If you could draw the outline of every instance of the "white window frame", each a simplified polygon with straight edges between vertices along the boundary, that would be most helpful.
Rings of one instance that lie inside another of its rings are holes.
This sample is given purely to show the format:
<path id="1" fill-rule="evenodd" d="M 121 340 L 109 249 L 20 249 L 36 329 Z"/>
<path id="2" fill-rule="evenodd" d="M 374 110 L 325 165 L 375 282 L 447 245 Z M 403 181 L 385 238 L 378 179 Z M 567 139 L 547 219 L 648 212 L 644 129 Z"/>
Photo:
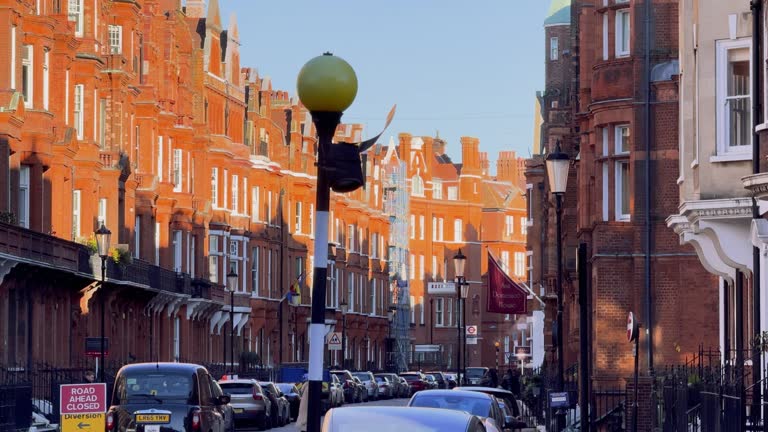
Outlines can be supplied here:
<path id="1" fill-rule="evenodd" d="M 84 23 L 84 0 L 68 0 L 68 20 L 75 23 L 75 37 L 83 37 Z"/>
<path id="2" fill-rule="evenodd" d="M 415 280 L 416 269 L 415 264 L 415 256 L 414 254 L 410 254 L 410 267 L 409 271 L 411 280 Z"/>
<path id="3" fill-rule="evenodd" d="M 50 50 L 45 48 L 43 58 L 43 109 L 47 111 L 49 109 L 50 91 Z"/>
<path id="4" fill-rule="evenodd" d="M 432 218 L 432 225 L 431 229 L 432 233 L 432 242 L 437 241 L 437 219 L 434 215 Z"/>
<path id="5" fill-rule="evenodd" d="M 446 325 L 444 311 L 444 299 L 439 297 L 434 299 L 434 303 L 435 309 L 434 315 L 435 319 L 435 327 L 443 327 Z"/>
<path id="6" fill-rule="evenodd" d="M 73 216 L 73 238 L 78 239 L 81 235 L 82 223 L 81 210 L 81 199 L 82 197 L 81 190 L 73 190 L 73 198 L 72 202 L 73 206 L 72 212 Z"/>
<path id="7" fill-rule="evenodd" d="M 252 248 L 251 263 L 251 287 L 252 295 L 257 296 L 261 295 L 260 294 L 260 248 L 261 247 L 257 246 Z"/>
<path id="8" fill-rule="evenodd" d="M 527 232 L 528 222 L 526 217 L 521 217 L 520 220 L 520 233 L 523 235 L 527 235 Z"/>
<path id="9" fill-rule="evenodd" d="M 445 241 L 444 240 L 444 218 L 440 217 L 439 220 L 438 239 L 441 242 Z"/>
<path id="10" fill-rule="evenodd" d="M 26 93 L 24 99 L 24 108 L 32 108 L 35 91 L 35 45 L 22 45 L 21 50 L 21 77 L 22 81 L 21 86 L 22 93 Z M 24 74 L 24 69 L 26 69 L 28 73 Z"/>
<path id="11" fill-rule="evenodd" d="M 463 242 L 463 221 L 461 218 L 458 218 L 454 219 L 454 242 Z"/>
<path id="12" fill-rule="evenodd" d="M 629 160 L 625 159 L 615 160 L 615 183 L 614 187 L 615 191 L 614 195 L 615 197 L 615 219 L 618 221 L 630 221 L 632 215 L 622 213 L 622 206 L 621 206 L 623 197 L 621 185 L 623 180 L 623 177 L 621 171 L 622 165 L 626 164 L 631 172 L 631 168 L 629 165 Z M 630 190 L 631 188 L 631 182 L 630 184 Z M 630 200 L 630 197 L 626 198 Z M 626 180 L 631 180 L 631 178 Z"/>
<path id="13" fill-rule="evenodd" d="M 219 235 L 209 235 L 209 266 L 208 264 L 209 280 L 213 283 L 219 283 L 219 259 L 224 254 L 220 251 L 219 244 Z"/>
<path id="14" fill-rule="evenodd" d="M 16 72 L 17 56 L 16 43 L 17 45 L 16 37 L 17 29 L 16 25 L 11 27 L 10 38 L 11 60 L 9 65 L 10 69 L 10 85 L 11 89 L 16 90 Z"/>
<path id="15" fill-rule="evenodd" d="M 118 25 L 108 25 L 109 50 L 110 54 L 122 54 L 122 26 Z"/>
<path id="16" fill-rule="evenodd" d="M 191 235 L 190 246 L 190 251 L 191 259 L 188 264 L 190 276 L 194 278 L 196 275 L 196 253 L 197 235 Z"/>
<path id="17" fill-rule="evenodd" d="M 231 184 L 231 208 L 234 214 L 239 214 L 239 178 L 237 174 L 233 174 L 231 178 L 232 183 Z"/>
<path id="18" fill-rule="evenodd" d="M 609 19 L 608 14 L 604 13 L 602 15 L 602 52 L 603 60 L 609 60 Z"/>
<path id="19" fill-rule="evenodd" d="M 419 279 L 423 281 L 425 277 L 425 258 L 423 254 L 419 254 Z"/>
<path id="20" fill-rule="evenodd" d="M 514 216 L 512 215 L 505 215 L 505 234 L 506 236 L 510 236 L 515 233 L 514 232 Z"/>
<path id="21" fill-rule="evenodd" d="M 412 190 L 411 196 L 424 197 L 424 182 L 422 178 L 417 174 L 412 177 Z"/>
<path id="22" fill-rule="evenodd" d="M 30 178 L 31 166 L 22 164 L 19 168 L 19 175 L 18 210 L 19 216 L 18 220 L 19 226 L 26 228 L 30 227 L 30 182 Z"/>
<path id="23" fill-rule="evenodd" d="M 559 38 L 557 37 L 551 37 L 549 47 L 550 55 L 549 57 L 550 61 L 557 61 L 559 58 Z"/>
<path id="24" fill-rule="evenodd" d="M 251 218 L 252 222 L 260 222 L 260 187 L 255 186 L 251 188 Z"/>
<path id="25" fill-rule="evenodd" d="M 749 81 L 749 106 L 748 113 L 750 120 L 748 127 L 752 128 L 751 107 L 753 94 L 752 81 L 752 46 L 750 38 L 745 38 L 734 40 L 721 40 L 716 42 L 716 102 L 717 110 L 716 114 L 717 142 L 716 156 L 711 157 L 711 161 L 715 162 L 752 159 L 752 141 L 748 140 L 749 144 L 740 146 L 731 146 L 729 136 L 729 119 L 727 113 L 727 89 L 728 55 L 731 50 L 747 49 L 750 64 L 749 69 L 750 76 Z"/>
<path id="26" fill-rule="evenodd" d="M 425 312 L 424 297 L 420 295 L 419 299 L 420 313 L 420 325 L 424 325 L 425 323 Z"/>
<path id="27" fill-rule="evenodd" d="M 458 200 L 458 187 L 456 186 L 448 186 L 447 191 L 447 200 L 454 201 Z"/>
<path id="28" fill-rule="evenodd" d="M 415 324 L 415 296 L 411 295 L 409 299 L 410 300 L 411 314 L 411 319 L 410 321 L 411 325 Z"/>
<path id="29" fill-rule="evenodd" d="M 218 167 L 212 167 L 211 176 L 211 199 L 213 208 L 218 208 Z"/>
<path id="30" fill-rule="evenodd" d="M 432 263 L 431 274 L 433 279 L 435 279 L 438 273 L 439 268 L 438 267 L 437 261 L 437 257 L 436 255 L 432 255 Z"/>
<path id="31" fill-rule="evenodd" d="M 155 222 L 154 243 L 155 241 L 154 247 L 155 251 L 154 256 L 154 261 L 155 265 L 159 265 L 160 263 L 160 227 L 161 227 L 159 222 Z"/>
<path id="32" fill-rule="evenodd" d="M 419 215 L 419 239 L 424 241 L 425 237 L 425 216 L 423 215 Z"/>
<path id="33" fill-rule="evenodd" d="M 415 239 L 416 237 L 416 215 L 411 213 L 410 218 L 410 239 Z"/>
<path id="34" fill-rule="evenodd" d="M 295 233 L 299 234 L 302 233 L 303 223 L 302 225 L 303 219 L 303 207 L 302 202 L 297 200 L 294 207 L 294 227 Z"/>
<path id="35" fill-rule="evenodd" d="M 229 208 L 228 207 L 228 189 L 229 191 L 228 182 L 229 178 L 228 169 L 224 168 L 226 169 L 223 169 L 223 174 L 222 176 L 223 180 L 223 184 L 222 193 L 223 203 L 222 207 L 225 209 Z"/>
<path id="36" fill-rule="evenodd" d="M 432 195 L 433 199 L 442 199 L 443 197 L 443 185 L 442 180 L 438 179 L 433 179 L 432 182 Z"/>
<path id="37" fill-rule="evenodd" d="M 107 198 L 100 198 L 98 204 L 97 228 L 102 225 L 107 226 L 107 206 L 108 208 Z"/>
<path id="38" fill-rule="evenodd" d="M 623 131 L 628 130 L 630 134 L 628 139 L 632 140 L 631 139 L 631 130 L 629 124 L 623 124 L 614 126 L 614 141 L 615 151 L 614 149 L 616 155 L 626 155 L 630 153 L 630 150 L 622 150 L 623 136 Z M 631 147 L 631 141 L 628 145 Z"/>
<path id="39" fill-rule="evenodd" d="M 182 149 L 174 149 L 173 152 L 173 185 L 174 183 L 173 192 L 182 192 L 182 182 L 183 160 L 183 156 Z"/>
<path id="40" fill-rule="evenodd" d="M 625 9 L 617 10 L 615 16 L 615 57 L 620 58 L 631 56 L 631 17 L 629 8 Z M 627 29 L 627 33 L 625 36 L 622 24 L 623 16 L 627 16 L 628 24 Z M 628 45 L 626 50 L 623 48 L 622 43 L 626 35 L 627 46 Z"/>
<path id="41" fill-rule="evenodd" d="M 501 266 L 505 273 L 510 274 L 510 258 L 509 251 L 501 251 L 500 256 Z"/>
<path id="42" fill-rule="evenodd" d="M 82 140 L 84 137 L 84 84 L 76 84 L 74 87 L 74 105 L 73 109 L 74 115 L 74 126 L 76 129 L 77 139 Z"/>
<path id="43" fill-rule="evenodd" d="M 183 235 L 181 230 L 174 230 L 172 234 L 172 243 L 174 259 L 173 266 L 174 271 L 178 273 L 182 272 L 182 255 L 183 239 Z"/>
<path id="44" fill-rule="evenodd" d="M 157 136 L 157 150 L 156 171 L 159 181 L 162 181 L 164 177 L 163 174 L 164 171 L 163 166 L 163 157 L 164 139 L 162 135 Z"/>
<path id="45" fill-rule="evenodd" d="M 526 275 L 526 256 L 525 252 L 514 252 L 514 275 L 520 278 L 524 278 Z"/>
<path id="46" fill-rule="evenodd" d="M 140 259 L 141 239 L 141 215 L 136 215 L 134 221 L 134 242 L 132 254 L 133 258 Z"/>

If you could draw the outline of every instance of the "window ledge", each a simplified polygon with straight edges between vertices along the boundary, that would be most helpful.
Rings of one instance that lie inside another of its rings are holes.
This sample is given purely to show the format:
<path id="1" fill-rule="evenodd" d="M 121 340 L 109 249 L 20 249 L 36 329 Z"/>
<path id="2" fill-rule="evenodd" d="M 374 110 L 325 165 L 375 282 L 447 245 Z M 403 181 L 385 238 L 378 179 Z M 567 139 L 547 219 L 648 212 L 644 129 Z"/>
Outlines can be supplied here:
<path id="1" fill-rule="evenodd" d="M 764 130 L 768 130 L 768 123 L 764 123 L 757 125 L 755 128 L 755 132 L 760 132 Z"/>
<path id="2" fill-rule="evenodd" d="M 710 163 L 732 162 L 739 161 L 747 161 L 752 159 L 751 153 L 733 153 L 731 154 L 714 155 L 709 158 Z"/>

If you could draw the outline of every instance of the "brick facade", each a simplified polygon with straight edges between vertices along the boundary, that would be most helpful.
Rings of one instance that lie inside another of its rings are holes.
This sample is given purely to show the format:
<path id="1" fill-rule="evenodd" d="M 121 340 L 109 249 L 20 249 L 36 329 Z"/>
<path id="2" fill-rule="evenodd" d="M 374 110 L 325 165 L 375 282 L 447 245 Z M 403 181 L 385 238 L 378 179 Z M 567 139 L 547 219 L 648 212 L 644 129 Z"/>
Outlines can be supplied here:
<path id="1" fill-rule="evenodd" d="M 311 118 L 295 97 L 271 87 L 270 80 L 239 64 L 239 37 L 234 15 L 225 29 L 216 1 L 188 1 L 185 10 L 179 0 L 121 2 L 104 0 L 75 2 L 82 10 L 67 10 L 67 2 L 3 0 L 0 6 L 0 52 L 9 60 L 0 72 L 0 178 L 8 179 L 0 189 L 2 220 L 22 226 L 3 225 L 0 236 L 0 339 L 0 363 L 44 362 L 62 365 L 82 360 L 83 338 L 99 336 L 99 296 L 106 294 L 110 361 L 181 359 L 220 363 L 228 360 L 229 295 L 224 289 L 225 275 L 233 269 L 238 275 L 234 312 L 236 364 L 242 352 L 258 353 L 262 364 L 308 360 L 307 322 L 312 281 L 315 137 Z M 356 300 L 346 321 L 350 359 L 355 368 L 383 368 L 386 347 L 389 280 L 386 258 L 389 221 L 382 211 L 381 180 L 372 174 L 378 170 L 382 155 L 371 153 L 368 158 L 368 186 L 349 195 L 332 195 L 333 219 L 329 252 L 335 276 L 328 283 L 329 317 L 341 331 L 340 295 L 354 285 Z M 123 251 L 121 263 L 109 262 L 106 288 L 92 293 L 100 264 L 84 246 L 102 221 L 112 232 L 112 248 Z M 280 299 L 302 274 L 301 303 L 293 307 Z M 347 140 L 360 135 L 361 125 L 345 125 L 336 136 Z M 13 243 L 19 238 L 35 238 L 36 250 L 20 249 Z M 346 227 L 338 238 L 334 226 Z M 331 361 L 342 363 L 339 353 Z"/>

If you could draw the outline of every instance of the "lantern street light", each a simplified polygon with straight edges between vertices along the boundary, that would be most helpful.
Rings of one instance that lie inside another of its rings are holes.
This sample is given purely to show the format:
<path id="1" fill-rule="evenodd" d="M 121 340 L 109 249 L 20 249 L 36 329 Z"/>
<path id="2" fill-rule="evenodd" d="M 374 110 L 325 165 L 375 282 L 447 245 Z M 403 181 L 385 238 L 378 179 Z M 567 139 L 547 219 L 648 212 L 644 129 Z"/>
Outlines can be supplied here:
<path id="1" fill-rule="evenodd" d="M 234 375 L 234 292 L 236 291 L 238 279 L 238 275 L 235 271 L 234 267 L 232 267 L 226 277 L 227 285 L 226 289 L 230 292 L 230 374 Z"/>
<path id="2" fill-rule="evenodd" d="M 466 315 L 464 311 L 465 307 L 461 302 L 468 297 L 468 290 L 469 286 L 466 282 L 464 274 L 467 257 L 462 252 L 460 248 L 454 258 L 454 267 L 456 280 L 457 300 L 457 306 L 460 310 L 457 310 L 457 337 L 458 336 L 456 357 L 457 359 L 457 375 L 459 375 L 459 386 L 465 380 L 466 358 L 465 343 L 462 338 L 466 330 L 461 328 L 466 326 Z M 461 359 L 462 350 L 464 353 L 464 368 L 462 368 Z M 461 311 L 461 316 L 458 312 Z"/>
<path id="3" fill-rule="evenodd" d="M 557 304 L 556 331 L 557 339 L 557 390 L 562 393 L 564 386 L 564 351 L 563 322 L 562 259 L 562 198 L 566 191 L 569 172 L 570 160 L 569 156 L 561 150 L 560 142 L 558 139 L 555 152 L 548 155 L 546 159 L 546 165 L 550 191 L 554 195 L 556 203 L 556 247 L 557 275 L 556 280 Z M 561 431 L 565 426 L 565 413 L 561 408 L 557 414 L 557 432 Z"/>
<path id="4" fill-rule="evenodd" d="M 106 383 L 105 376 L 105 353 L 106 349 L 105 342 L 105 319 L 106 295 L 105 288 L 106 266 L 106 261 L 109 255 L 109 248 L 111 236 L 111 231 L 107 229 L 103 223 L 95 232 L 95 236 L 97 245 L 97 252 L 101 259 L 101 273 L 100 302 L 100 334 L 100 381 Z"/>

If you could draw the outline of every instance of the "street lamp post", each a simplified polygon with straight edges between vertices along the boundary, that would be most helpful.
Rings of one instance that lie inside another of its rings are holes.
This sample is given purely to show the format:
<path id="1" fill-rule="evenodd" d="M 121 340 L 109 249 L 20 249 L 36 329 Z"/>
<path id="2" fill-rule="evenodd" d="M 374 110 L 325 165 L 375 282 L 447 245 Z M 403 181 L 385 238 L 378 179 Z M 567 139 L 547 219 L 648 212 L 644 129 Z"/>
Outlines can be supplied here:
<path id="1" fill-rule="evenodd" d="M 497 341 L 495 341 L 494 343 L 495 349 L 495 353 L 496 367 L 497 375 L 499 372 L 499 359 L 500 343 Z"/>
<path id="2" fill-rule="evenodd" d="M 387 369 L 391 371 L 394 357 L 394 345 L 395 343 L 392 337 L 392 329 L 394 324 L 394 320 L 397 312 L 397 307 L 391 304 L 388 309 L 387 316 L 389 324 L 389 352 Z"/>
<path id="3" fill-rule="evenodd" d="M 297 90 L 302 104 L 309 110 L 318 134 L 315 233 L 315 245 L 328 245 L 328 216 L 330 201 L 330 190 L 343 193 L 354 191 L 361 186 L 364 181 L 358 146 L 346 144 L 332 145 L 332 140 L 344 110 L 352 104 L 357 92 L 357 77 L 351 66 L 340 58 L 328 53 L 310 60 L 302 67 L 297 79 Z M 324 352 L 325 308 L 328 252 L 325 246 L 314 248 L 314 260 L 310 333 L 310 342 L 307 426 L 307 432 L 320 432 L 320 426 Z"/>
<path id="4" fill-rule="evenodd" d="M 468 294 L 468 284 L 466 284 L 464 274 L 466 261 L 466 257 L 462 252 L 460 248 L 458 252 L 454 257 L 454 267 L 457 285 L 457 304 L 461 313 L 461 317 L 457 316 L 457 329 L 458 335 L 457 358 L 457 374 L 460 374 L 459 386 L 465 380 L 466 360 L 466 352 L 464 348 L 464 343 L 462 339 L 463 334 L 466 330 L 461 328 L 466 326 L 465 304 L 464 306 L 461 301 L 466 299 Z M 464 351 L 464 368 L 461 367 L 461 352 Z"/>
<path id="5" fill-rule="evenodd" d="M 346 369 L 345 361 L 346 351 L 346 317 L 348 310 L 349 305 L 346 300 L 342 300 L 339 305 L 342 313 L 342 348 L 341 361 L 342 359 L 341 368 Z"/>
<path id="6" fill-rule="evenodd" d="M 550 153 L 546 158 L 546 162 L 550 191 L 555 196 L 556 206 L 556 247 L 557 275 L 556 279 L 557 309 L 556 327 L 557 341 L 557 384 L 559 393 L 564 391 L 564 349 L 563 320 L 562 255 L 562 197 L 566 191 L 570 161 L 569 156 L 561 150 L 560 142 L 558 140 L 554 154 Z M 561 408 L 557 413 L 557 430 L 561 431 L 565 426 L 565 413 Z"/>
<path id="7" fill-rule="evenodd" d="M 106 261 L 109 255 L 109 248 L 111 236 L 111 231 L 107 229 L 103 223 L 95 233 L 97 247 L 97 251 L 101 259 L 101 269 L 100 308 L 100 381 L 105 383 L 105 353 L 106 349 L 105 342 L 105 320 L 106 294 L 105 289 L 106 267 Z"/>
<path id="8" fill-rule="evenodd" d="M 238 276 L 233 267 L 226 276 L 227 284 L 227 289 L 230 293 L 230 367 L 230 374 L 234 375 L 234 340 L 234 295 L 237 285 Z"/>

